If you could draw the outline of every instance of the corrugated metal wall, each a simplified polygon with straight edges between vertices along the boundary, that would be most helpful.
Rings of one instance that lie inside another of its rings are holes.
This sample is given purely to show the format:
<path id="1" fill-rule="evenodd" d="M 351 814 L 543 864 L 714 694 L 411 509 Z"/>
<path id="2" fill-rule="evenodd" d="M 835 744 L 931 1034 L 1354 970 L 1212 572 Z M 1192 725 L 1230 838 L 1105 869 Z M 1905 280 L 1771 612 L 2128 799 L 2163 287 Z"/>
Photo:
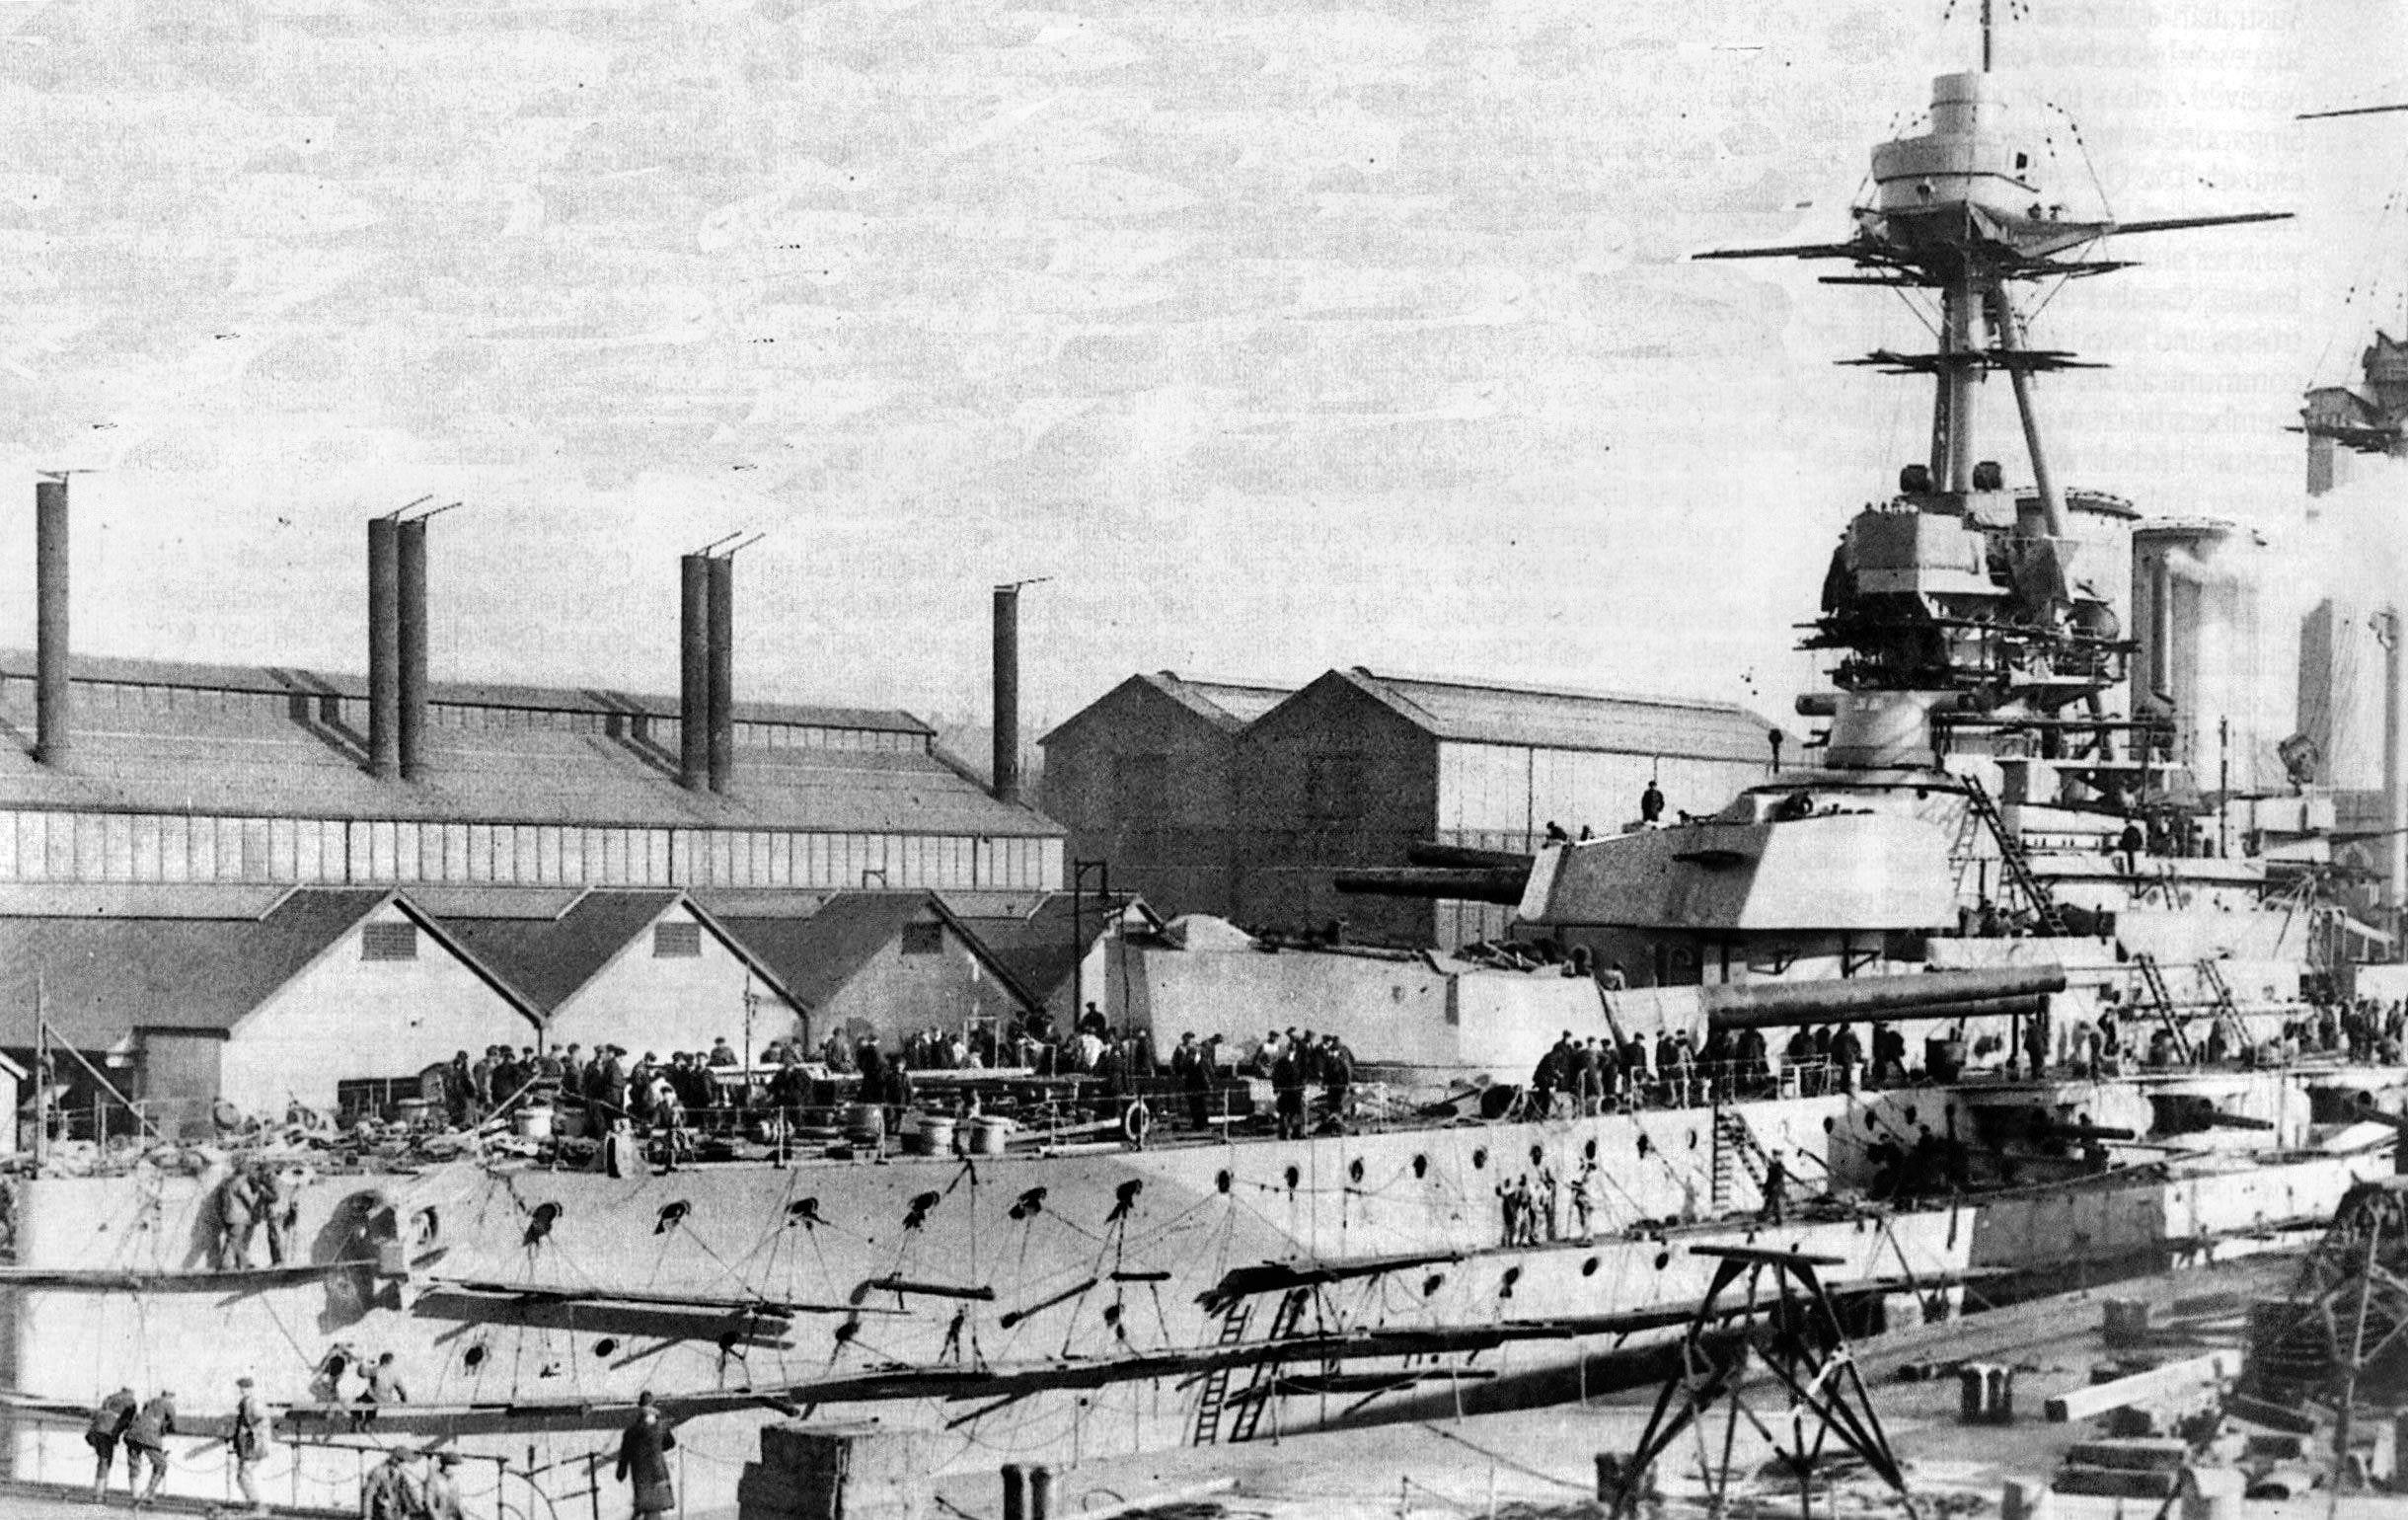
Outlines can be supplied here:
<path id="1" fill-rule="evenodd" d="M 107 813 L 0 809 L 0 881 L 395 883 L 420 881 L 515 884 L 858 887 L 863 885 L 1058 889 L 1063 883 L 1062 842 L 1041 838 L 741 830 Z"/>

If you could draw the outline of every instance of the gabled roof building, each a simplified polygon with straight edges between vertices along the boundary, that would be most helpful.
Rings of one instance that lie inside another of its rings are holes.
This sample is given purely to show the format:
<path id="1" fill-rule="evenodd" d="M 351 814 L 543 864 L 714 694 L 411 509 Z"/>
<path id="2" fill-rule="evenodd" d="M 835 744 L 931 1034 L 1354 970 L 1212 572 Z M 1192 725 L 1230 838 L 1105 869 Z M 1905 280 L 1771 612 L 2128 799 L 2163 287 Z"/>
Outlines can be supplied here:
<path id="1" fill-rule="evenodd" d="M 619 1045 L 633 1054 L 707 1051 L 719 1036 L 756 1054 L 772 1041 L 809 1036 L 800 1006 L 769 963 L 681 890 L 597 889 L 584 892 L 550 916 L 501 902 L 483 914 L 452 913 L 445 924 L 461 944 L 544 1012 L 548 1047 Z"/>
<path id="2" fill-rule="evenodd" d="M 213 1105 L 222 1100 L 244 1113 L 281 1117 L 294 1102 L 321 1109 L 377 1104 L 426 1067 L 489 1044 L 534 1045 L 541 1037 L 541 1008 L 468 951 L 430 915 L 391 889 L 300 888 L 253 916 L 159 918 L 132 913 L 86 916 L 0 916 L 0 1005 L 14 1010 L 5 1043 L 21 1052 L 44 1043 L 106 1056 L 154 1122 L 170 1133 L 208 1134 Z M 49 1026 L 46 1041 L 35 1028 L 36 1008 Z"/>
<path id="3" fill-rule="evenodd" d="M 1109 861 L 1116 886 L 1137 890 L 1166 915 L 1201 912 L 1227 917 L 1237 912 L 1236 747 L 1243 729 L 1292 694 L 1286 687 L 1192 679 L 1166 671 L 1134 675 L 1044 736 L 1043 803 L 1070 830 L 1076 859 Z"/>
<path id="4" fill-rule="evenodd" d="M 967 1021 L 1002 1021 L 1035 1006 L 1035 1001 L 969 926 L 935 892 L 842 892 L 816 904 L 804 896 L 784 905 L 761 899 L 727 901 L 720 922 L 766 965 L 803 1013 L 815 1042 L 839 1032 L 850 1042 L 872 1036 L 891 1051 L 908 1035 L 935 1026 L 953 1032 Z"/>
<path id="5" fill-rule="evenodd" d="M 1503 933 L 1508 910 L 1490 905 L 1338 896 L 1330 878 L 1345 868 L 1405 865 L 1407 847 L 1421 839 L 1512 853 L 1533 850 L 1549 824 L 1607 832 L 1637 816 L 1640 792 L 1654 779 L 1674 808 L 1707 811 L 1768 773 L 1775 725 L 1732 705 L 1400 675 L 1358 667 L 1328 672 L 1295 692 L 1260 684 L 1189 682 L 1168 674 L 1132 677 L 1046 736 L 1047 809 L 1070 826 L 1076 858 L 1109 862 L 1111 885 L 1137 891 L 1166 916 L 1203 911 L 1266 929 L 1317 929 L 1342 919 L 1355 937 L 1404 944 L 1451 946 Z"/>

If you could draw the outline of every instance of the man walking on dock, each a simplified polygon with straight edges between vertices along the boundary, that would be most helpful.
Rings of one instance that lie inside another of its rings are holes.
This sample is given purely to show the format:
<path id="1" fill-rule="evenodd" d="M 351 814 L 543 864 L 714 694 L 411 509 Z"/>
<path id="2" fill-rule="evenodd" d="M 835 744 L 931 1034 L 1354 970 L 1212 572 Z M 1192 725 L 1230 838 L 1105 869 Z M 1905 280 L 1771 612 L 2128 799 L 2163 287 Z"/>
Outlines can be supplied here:
<path id="1" fill-rule="evenodd" d="M 645 1516 L 663 1514 L 675 1506 L 675 1496 L 665 1453 L 676 1446 L 674 1432 L 654 1405 L 652 1394 L 647 1390 L 639 1395 L 636 1417 L 623 1434 L 615 1476 L 632 1483 L 634 1516 L 640 1520 Z"/>
<path id="2" fill-rule="evenodd" d="M 106 1503 L 108 1482 L 116 1448 L 136 1414 L 137 1401 L 130 1388 L 121 1388 L 102 1401 L 94 1412 L 85 1439 L 95 1452 L 97 1461 L 93 1496 L 96 1503 Z M 134 1484 L 129 1452 L 129 1491 Z"/>
<path id="3" fill-rule="evenodd" d="M 230 1438 L 230 1447 L 236 1463 L 235 1481 L 250 1510 L 255 1513 L 263 1513 L 265 1509 L 257 1488 L 257 1469 L 264 1457 L 272 1424 L 257 1394 L 255 1380 L 247 1374 L 237 1380 L 239 1398 Z"/>

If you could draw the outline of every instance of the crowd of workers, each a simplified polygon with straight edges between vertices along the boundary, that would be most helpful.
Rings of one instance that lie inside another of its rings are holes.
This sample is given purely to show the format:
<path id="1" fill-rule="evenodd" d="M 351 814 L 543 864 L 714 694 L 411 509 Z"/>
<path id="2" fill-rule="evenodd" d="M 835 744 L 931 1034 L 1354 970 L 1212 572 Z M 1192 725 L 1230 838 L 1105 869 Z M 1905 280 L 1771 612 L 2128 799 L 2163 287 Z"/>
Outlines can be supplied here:
<path id="1" fill-rule="evenodd" d="M 178 1433 L 176 1395 L 163 1390 L 144 1402 L 127 1386 L 104 1398 L 91 1413 L 85 1438 L 97 1457 L 92 1501 L 105 1506 L 119 1448 L 125 1453 L 128 1493 L 137 1509 L 155 1501 L 168 1470 L 167 1439 Z M 462 1493 L 457 1474 L 462 1458 L 452 1451 L 428 1452 L 398 1443 L 360 1481 L 360 1520 L 463 1520 Z M 645 1390 L 619 1441 L 615 1476 L 630 1484 L 635 1516 L 661 1516 L 677 1506 L 666 1453 L 677 1446 L 673 1427 Z M 250 1376 L 238 1377 L 236 1408 L 227 1442 L 235 1464 L 235 1482 L 250 1514 L 267 1513 L 259 1490 L 259 1471 L 273 1441 L 273 1418 Z M 353 1430 L 367 1428 L 375 1404 L 407 1402 L 389 1352 L 370 1374 L 372 1386 L 358 1396 L 371 1411 L 353 1418 Z M 374 1391 L 379 1379 L 386 1392 L 380 1398 Z"/>

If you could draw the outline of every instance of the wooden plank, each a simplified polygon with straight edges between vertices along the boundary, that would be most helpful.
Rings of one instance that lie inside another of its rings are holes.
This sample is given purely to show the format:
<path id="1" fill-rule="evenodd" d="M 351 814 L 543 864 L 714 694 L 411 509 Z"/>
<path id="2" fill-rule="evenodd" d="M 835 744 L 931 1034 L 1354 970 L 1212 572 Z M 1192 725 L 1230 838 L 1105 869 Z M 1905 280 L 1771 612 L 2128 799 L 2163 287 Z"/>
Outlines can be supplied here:
<path id="1" fill-rule="evenodd" d="M 2049 1422 L 2064 1422 L 2090 1417 L 2156 1398 L 2183 1393 L 2237 1376 L 2243 1359 L 2237 1350 L 2219 1350 L 2102 1384 L 2075 1389 L 2045 1401 L 2045 1415 Z"/>

